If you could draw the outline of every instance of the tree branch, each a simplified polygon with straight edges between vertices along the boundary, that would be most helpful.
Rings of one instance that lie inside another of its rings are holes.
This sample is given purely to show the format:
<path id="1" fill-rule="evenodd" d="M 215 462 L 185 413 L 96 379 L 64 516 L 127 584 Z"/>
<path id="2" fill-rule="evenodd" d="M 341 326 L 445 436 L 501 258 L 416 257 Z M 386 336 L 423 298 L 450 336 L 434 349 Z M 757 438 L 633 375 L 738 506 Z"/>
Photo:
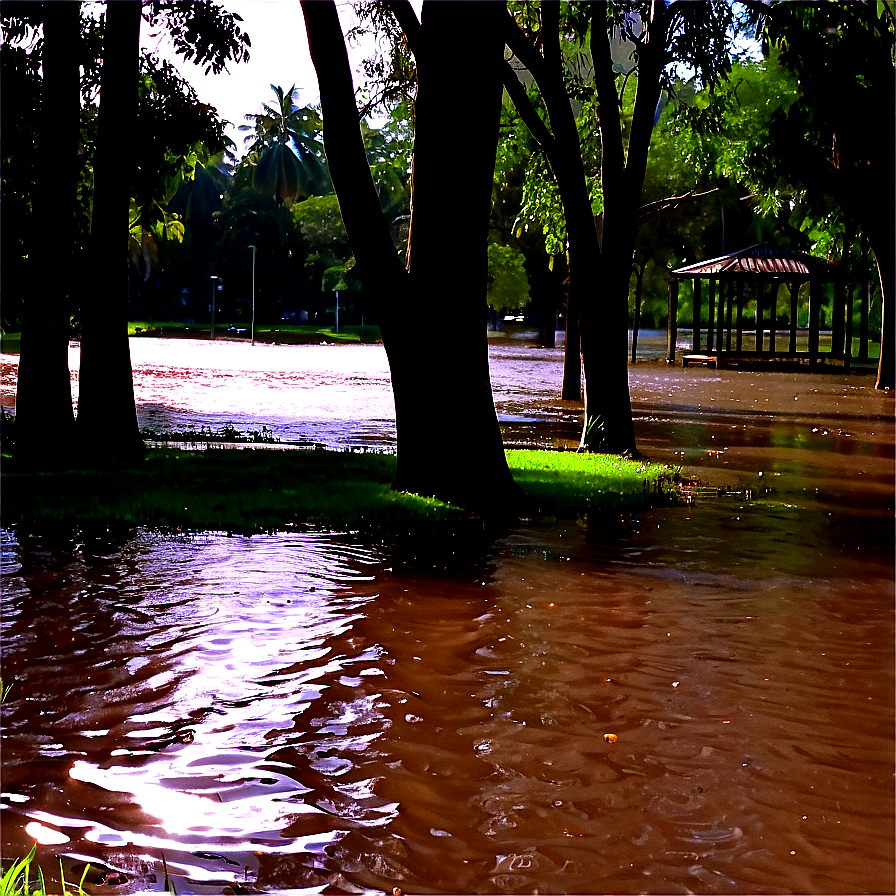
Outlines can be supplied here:
<path id="1" fill-rule="evenodd" d="M 505 60 L 502 64 L 501 72 L 504 85 L 522 120 L 540 147 L 550 156 L 554 143 L 554 138 L 530 101 L 525 89 L 510 63 Z"/>
<path id="2" fill-rule="evenodd" d="M 678 207 L 683 204 L 696 201 L 717 192 L 719 188 L 715 188 L 698 194 L 691 191 L 681 195 L 666 198 L 642 205 L 638 210 L 636 217 L 636 225 L 640 227 L 659 216 Z"/>
<path id="3" fill-rule="evenodd" d="M 619 100 L 617 96 L 610 49 L 606 3 L 596 3 L 592 5 L 591 49 L 598 103 L 598 116 L 601 134 L 602 159 L 601 166 L 605 200 L 610 192 L 621 188 L 625 171 L 621 128 L 619 118 Z"/>
<path id="4" fill-rule="evenodd" d="M 397 275 L 403 271 L 394 247 L 369 168 L 358 123 L 358 115 L 348 57 L 335 3 L 331 0 L 301 0 L 312 60 L 318 75 L 322 109 L 325 121 L 325 148 L 332 181 L 341 200 L 340 207 L 349 238 L 362 275 L 369 274 L 379 279 Z"/>
<path id="5" fill-rule="evenodd" d="M 408 0 L 387 0 L 386 7 L 392 12 L 405 36 L 412 53 L 418 60 L 424 38 L 422 27 L 411 4 Z"/>
<path id="6" fill-rule="evenodd" d="M 509 11 L 503 19 L 505 42 L 512 52 L 523 64 L 532 75 L 536 82 L 541 85 L 545 79 L 546 67 L 544 59 L 530 42 Z"/>

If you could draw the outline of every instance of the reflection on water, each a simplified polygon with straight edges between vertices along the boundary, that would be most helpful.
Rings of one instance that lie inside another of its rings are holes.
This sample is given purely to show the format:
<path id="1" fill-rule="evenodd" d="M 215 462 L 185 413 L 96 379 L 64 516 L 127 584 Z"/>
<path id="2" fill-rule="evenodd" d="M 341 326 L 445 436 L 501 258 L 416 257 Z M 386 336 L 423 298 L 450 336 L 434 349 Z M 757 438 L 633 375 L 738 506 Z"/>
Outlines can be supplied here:
<path id="1" fill-rule="evenodd" d="M 169 537 L 138 530 L 94 536 L 3 531 L 3 678 L 14 685 L 3 711 L 2 855 L 22 855 L 38 839 L 42 866 L 52 874 L 58 852 L 75 880 L 90 861 L 86 890 L 98 894 L 130 892 L 319 892 L 622 893 L 893 892 L 893 403 L 862 378 L 676 369 L 645 363 L 629 371 L 639 444 L 644 452 L 732 489 L 727 497 L 642 515 L 527 526 L 507 535 L 478 566 L 448 575 L 406 568 L 347 535 Z M 383 351 L 376 346 L 295 348 L 134 339 L 137 390 L 143 425 L 276 425 L 281 439 L 329 444 L 393 444 L 394 426 Z M 574 445 L 579 410 L 558 400 L 561 352 L 495 343 L 490 350 L 496 401 L 509 441 Z"/>

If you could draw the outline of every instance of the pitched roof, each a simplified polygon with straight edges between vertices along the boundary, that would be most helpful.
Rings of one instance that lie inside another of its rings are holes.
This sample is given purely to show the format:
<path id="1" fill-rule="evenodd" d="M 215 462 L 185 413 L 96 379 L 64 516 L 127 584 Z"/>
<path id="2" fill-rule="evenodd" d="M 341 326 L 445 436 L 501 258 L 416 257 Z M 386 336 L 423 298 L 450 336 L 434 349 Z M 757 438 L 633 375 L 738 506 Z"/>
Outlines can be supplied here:
<path id="1" fill-rule="evenodd" d="M 767 243 L 761 243 L 716 258 L 675 269 L 670 273 L 680 277 L 718 277 L 737 278 L 752 277 L 783 280 L 798 279 L 831 279 L 836 276 L 836 264 L 799 252 L 773 246 Z"/>

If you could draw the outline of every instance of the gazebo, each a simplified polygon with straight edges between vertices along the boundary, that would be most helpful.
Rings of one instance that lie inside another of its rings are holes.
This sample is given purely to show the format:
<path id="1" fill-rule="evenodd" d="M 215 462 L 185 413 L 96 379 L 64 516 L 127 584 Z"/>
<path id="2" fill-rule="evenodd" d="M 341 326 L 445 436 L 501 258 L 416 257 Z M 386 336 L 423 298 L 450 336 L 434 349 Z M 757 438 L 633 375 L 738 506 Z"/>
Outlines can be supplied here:
<path id="1" fill-rule="evenodd" d="M 843 358 L 848 364 L 849 350 L 843 351 L 843 344 L 851 346 L 851 314 L 845 314 L 847 301 L 841 290 L 836 291 L 832 323 L 834 346 L 831 352 L 819 353 L 820 313 L 823 284 L 839 282 L 836 264 L 806 254 L 761 243 L 723 256 L 672 270 L 669 282 L 669 307 L 667 341 L 667 362 L 675 363 L 676 355 L 679 280 L 693 280 L 693 330 L 692 353 L 683 356 L 683 366 L 696 363 L 711 366 L 744 366 L 759 362 L 800 363 L 806 359 L 811 369 L 830 356 Z M 797 303 L 799 287 L 807 282 L 810 288 L 807 347 L 798 351 Z M 790 333 L 777 330 L 779 289 L 784 284 L 789 286 L 790 298 L 787 325 Z M 708 280 L 708 309 L 705 345 L 701 338 L 702 282 Z M 751 298 L 755 299 L 755 309 L 748 319 L 744 313 L 745 305 Z"/>

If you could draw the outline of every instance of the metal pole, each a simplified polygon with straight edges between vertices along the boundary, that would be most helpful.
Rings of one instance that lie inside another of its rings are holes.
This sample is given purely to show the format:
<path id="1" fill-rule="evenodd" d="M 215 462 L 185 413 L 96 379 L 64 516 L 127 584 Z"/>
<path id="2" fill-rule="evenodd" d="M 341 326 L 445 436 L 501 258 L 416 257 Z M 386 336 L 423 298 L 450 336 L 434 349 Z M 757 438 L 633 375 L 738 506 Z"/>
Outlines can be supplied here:
<path id="1" fill-rule="evenodd" d="M 255 265 L 256 251 L 257 247 L 254 245 L 249 245 L 248 247 L 252 252 L 252 272 L 251 311 L 251 343 L 254 347 L 255 341 Z"/>
<path id="2" fill-rule="evenodd" d="M 334 292 L 336 297 L 335 316 L 335 331 L 338 335 L 339 331 L 339 292 L 338 290 Z"/>
<path id="3" fill-rule="evenodd" d="M 211 275 L 210 278 L 212 282 L 211 309 L 211 329 L 210 336 L 211 340 L 215 340 L 215 316 L 216 294 L 216 281 L 219 279 L 217 275 Z"/>

